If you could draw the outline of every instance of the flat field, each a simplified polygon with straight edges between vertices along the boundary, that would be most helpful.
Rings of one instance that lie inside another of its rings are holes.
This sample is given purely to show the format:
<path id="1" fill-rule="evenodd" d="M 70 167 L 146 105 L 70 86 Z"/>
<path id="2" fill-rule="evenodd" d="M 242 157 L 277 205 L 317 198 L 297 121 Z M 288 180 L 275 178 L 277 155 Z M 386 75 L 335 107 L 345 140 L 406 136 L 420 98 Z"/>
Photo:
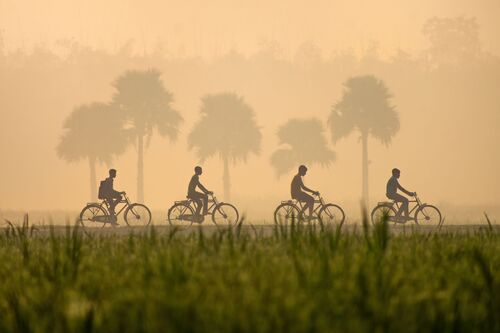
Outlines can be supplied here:
<path id="1" fill-rule="evenodd" d="M 432 332 L 500 332 L 500 231 L 494 227 L 444 227 L 440 230 L 423 228 L 391 228 L 387 225 L 322 228 L 318 226 L 252 226 L 246 220 L 242 226 L 233 228 L 199 227 L 180 232 L 172 228 L 111 228 L 88 230 L 72 227 L 10 227 L 0 230 L 0 332 Z"/>

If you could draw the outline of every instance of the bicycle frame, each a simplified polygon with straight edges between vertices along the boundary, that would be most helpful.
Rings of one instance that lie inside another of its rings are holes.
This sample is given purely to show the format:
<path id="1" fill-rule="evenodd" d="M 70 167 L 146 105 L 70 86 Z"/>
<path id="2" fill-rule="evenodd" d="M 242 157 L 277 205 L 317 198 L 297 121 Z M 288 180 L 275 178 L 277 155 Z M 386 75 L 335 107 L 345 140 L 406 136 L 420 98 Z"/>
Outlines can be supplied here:
<path id="1" fill-rule="evenodd" d="M 409 209 L 409 213 L 410 217 L 413 213 L 416 213 L 416 210 L 423 205 L 423 204 L 418 196 L 415 193 L 415 200 L 409 200 Z M 396 208 L 398 212 L 401 206 L 401 205 L 399 202 L 393 201 L 392 200 L 392 205 L 396 207 Z M 415 203 L 415 206 L 414 204 L 412 208 L 412 203 Z"/>
<path id="2" fill-rule="evenodd" d="M 129 207 L 130 207 L 131 204 L 129 199 L 127 195 L 125 193 L 123 196 L 123 199 L 119 201 L 115 207 L 115 216 L 117 216 Z M 103 199 L 100 204 L 100 207 L 106 207 L 106 211 L 109 215 L 110 214 L 109 209 L 109 204 L 106 199 Z M 120 203 L 124 203 L 124 204 L 116 213 L 116 207 L 118 207 Z"/>
<path id="3" fill-rule="evenodd" d="M 318 197 L 318 198 L 314 200 L 313 209 L 313 213 L 316 214 L 318 214 L 321 209 L 325 206 L 325 202 L 321 196 Z M 304 203 L 296 199 L 292 199 L 292 202 L 295 206 L 300 207 L 300 212 L 302 212 L 304 207 Z M 319 205 L 314 205 L 315 204 L 316 204 L 319 203 Z"/>
<path id="4" fill-rule="evenodd" d="M 208 214 L 212 214 L 215 207 L 217 207 L 218 204 L 219 206 L 219 202 L 216 197 L 212 194 L 209 196 L 207 211 Z M 196 212 L 196 205 L 193 199 L 188 199 L 189 203 L 189 206 L 195 210 Z"/>

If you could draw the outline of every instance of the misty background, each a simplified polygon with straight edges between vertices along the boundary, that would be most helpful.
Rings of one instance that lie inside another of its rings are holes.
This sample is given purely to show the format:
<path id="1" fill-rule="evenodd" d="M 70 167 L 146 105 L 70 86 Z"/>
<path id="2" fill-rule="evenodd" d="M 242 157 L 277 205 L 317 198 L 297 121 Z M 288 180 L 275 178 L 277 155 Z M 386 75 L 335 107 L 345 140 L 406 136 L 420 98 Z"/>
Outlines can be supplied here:
<path id="1" fill-rule="evenodd" d="M 232 202 L 250 217 L 270 219 L 275 206 L 289 197 L 289 184 L 297 168 L 278 172 L 271 157 L 277 150 L 294 148 L 279 135 L 290 122 L 309 123 L 321 130 L 315 142 L 323 144 L 319 155 L 333 158 L 311 162 L 304 184 L 320 191 L 325 198 L 342 205 L 348 216 L 358 215 L 362 188 L 362 143 L 358 131 L 334 141 L 328 122 L 335 104 L 342 100 L 347 80 L 354 77 L 372 75 L 383 82 L 392 96 L 390 103 L 398 114 L 400 127 L 387 145 L 375 138 L 368 138 L 370 206 L 385 198 L 385 185 L 393 166 L 402 169 L 401 182 L 407 189 L 418 192 L 423 200 L 438 205 L 446 216 L 478 218 L 484 209 L 498 213 L 500 156 L 498 147 L 500 124 L 500 42 L 498 38 L 500 9 L 498 1 L 322 1 L 163 1 L 0 1 L 0 210 L 79 210 L 91 197 L 89 182 L 89 163 L 84 159 L 71 162 L 59 157 L 56 150 L 64 133 L 65 122 L 76 108 L 94 103 L 106 104 L 117 98 L 116 81 L 128 72 L 156 70 L 165 89 L 171 96 L 170 107 L 182 117 L 175 136 L 161 134 L 155 129 L 144 151 L 144 202 L 153 209 L 165 211 L 176 200 L 184 199 L 194 165 L 201 164 L 205 168 L 201 181 L 222 198 L 224 190 L 225 162 L 217 155 L 210 155 L 200 164 L 200 152 L 187 139 L 202 119 L 206 96 L 230 95 L 252 110 L 254 116 L 249 118 L 260 131 L 259 148 L 228 164 Z M 118 153 L 111 159 L 96 163 L 96 181 L 106 178 L 108 166 L 118 170 L 115 186 L 137 200 L 138 145 L 135 140 L 117 148 Z M 98 146 L 98 132 L 87 139 Z"/>

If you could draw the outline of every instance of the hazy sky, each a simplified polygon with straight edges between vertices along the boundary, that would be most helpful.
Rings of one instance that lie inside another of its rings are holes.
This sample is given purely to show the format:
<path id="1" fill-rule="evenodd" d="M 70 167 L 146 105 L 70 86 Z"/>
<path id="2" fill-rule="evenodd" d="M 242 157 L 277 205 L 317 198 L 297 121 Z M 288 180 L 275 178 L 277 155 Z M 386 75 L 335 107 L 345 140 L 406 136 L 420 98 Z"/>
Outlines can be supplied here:
<path id="1" fill-rule="evenodd" d="M 80 59 L 54 68 L 43 66 L 44 60 L 31 59 L 31 66 L 18 62 L 16 53 L 10 53 L 6 76 L 0 73 L 0 144 L 0 209 L 57 208 L 79 209 L 89 198 L 88 165 L 84 162 L 69 164 L 57 158 L 55 151 L 65 119 L 76 105 L 97 101 L 109 101 L 113 92 L 111 82 L 125 70 L 158 66 L 163 74 L 165 85 L 175 96 L 175 106 L 185 118 L 178 143 L 174 144 L 155 136 L 146 155 L 146 199 L 153 208 L 166 209 L 174 200 L 183 198 L 193 166 L 200 162 L 194 152 L 187 149 L 186 136 L 199 116 L 200 97 L 208 93 L 234 91 L 242 95 L 254 109 L 263 133 L 263 148 L 260 156 L 250 158 L 247 164 L 239 164 L 231 170 L 234 197 L 247 200 L 242 210 L 256 211 L 259 207 L 265 216 L 270 216 L 277 201 L 288 198 L 290 174 L 277 179 L 269 163 L 269 156 L 277 147 L 276 131 L 287 119 L 315 117 L 325 122 L 332 104 L 341 97 L 342 82 L 353 75 L 382 74 L 389 87 L 401 118 L 401 130 L 389 148 L 370 140 L 370 183 L 373 202 L 384 198 L 385 185 L 391 168 L 398 165 L 403 171 L 403 181 L 410 190 L 418 190 L 430 202 L 450 202 L 458 206 L 486 204 L 498 206 L 500 182 L 496 174 L 500 165 L 497 143 L 500 133 L 500 103 L 497 97 L 500 66 L 494 65 L 476 75 L 467 68 L 460 72 L 459 82 L 451 82 L 446 70 L 435 76 L 423 71 L 407 78 L 400 74 L 399 67 L 373 64 L 375 73 L 357 72 L 358 68 L 341 66 L 306 73 L 296 64 L 275 68 L 255 67 L 252 61 L 233 62 L 224 58 L 214 62 L 165 61 L 158 58 L 120 56 L 105 58 L 83 52 Z M 114 52 L 130 40 L 134 41 L 135 52 L 152 52 L 160 43 L 174 57 L 193 56 L 214 57 L 235 49 L 247 55 L 257 52 L 262 43 L 274 40 L 281 45 L 284 57 L 292 58 L 299 45 L 305 41 L 313 42 L 322 50 L 324 56 L 351 49 L 357 52 L 367 51 L 376 41 L 383 56 L 390 56 L 399 48 L 417 54 L 427 47 L 422 31 L 423 24 L 431 17 L 476 17 L 484 50 L 500 56 L 500 0 L 425 0 L 417 1 L 395 0 L 279 0 L 155 0 L 0 0 L 0 31 L 7 53 L 19 48 L 30 49 L 39 44 L 58 51 L 57 41 L 69 40 Z M 329 169 L 313 166 L 306 182 L 313 188 L 317 187 L 331 200 L 352 205 L 356 211 L 361 188 L 360 169 L 361 153 L 357 136 L 353 135 L 334 146 L 339 160 Z M 134 197 L 136 178 L 136 150 L 130 146 L 126 154 L 113 162 L 120 172 L 116 188 L 125 189 Z M 206 172 L 203 177 L 209 187 L 217 192 L 222 192 L 221 162 L 215 158 L 205 162 Z M 107 166 L 99 164 L 97 179 L 105 178 Z M 252 200 L 262 200 L 257 204 L 248 204 Z"/>
<path id="2" fill-rule="evenodd" d="M 160 42 L 166 44 L 168 49 L 176 55 L 200 55 L 208 57 L 236 48 L 245 53 L 253 53 L 264 40 L 276 40 L 281 44 L 286 55 L 293 54 L 298 45 L 306 39 L 319 45 L 327 55 L 334 50 L 350 48 L 360 51 L 367 48 L 376 40 L 384 52 L 388 53 L 399 47 L 408 50 L 420 50 L 426 46 L 421 33 L 422 24 L 430 17 L 476 16 L 481 27 L 481 39 L 486 50 L 500 55 L 500 43 L 498 38 L 500 10 L 500 0 L 422 0 L 418 1 L 398 0 L 241 0 L 166 0 L 0 0 L 0 27 L 3 31 L 6 46 L 10 49 L 21 47 L 30 47 L 37 43 L 53 44 L 55 40 L 72 39 L 95 47 L 113 50 L 132 38 L 136 43 L 137 51 L 152 50 Z"/>

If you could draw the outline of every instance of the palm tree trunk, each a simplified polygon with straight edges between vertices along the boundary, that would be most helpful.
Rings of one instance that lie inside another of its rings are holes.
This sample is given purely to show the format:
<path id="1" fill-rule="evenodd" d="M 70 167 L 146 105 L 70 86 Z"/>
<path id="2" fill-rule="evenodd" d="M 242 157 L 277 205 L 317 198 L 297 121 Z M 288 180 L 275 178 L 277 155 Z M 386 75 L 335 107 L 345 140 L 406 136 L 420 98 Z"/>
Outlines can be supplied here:
<path id="1" fill-rule="evenodd" d="M 224 196 L 224 200 L 229 201 L 231 200 L 230 185 L 229 163 L 227 156 L 223 156 L 223 182 Z"/>
<path id="2" fill-rule="evenodd" d="M 97 197 L 96 178 L 96 158 L 94 157 L 89 157 L 88 159 L 89 163 L 90 175 L 89 182 L 90 180 L 90 198 L 91 202 L 93 202 L 97 201 Z"/>
<path id="3" fill-rule="evenodd" d="M 362 147 L 362 202 L 366 208 L 369 204 L 369 188 L 368 183 L 369 185 L 368 162 L 368 133 L 362 133 L 361 135 Z"/>
<path id="4" fill-rule="evenodd" d="M 142 134 L 138 134 L 138 156 L 137 179 L 137 199 L 139 203 L 143 203 L 144 201 L 144 160 L 143 162 L 144 156 L 144 138 Z"/>

